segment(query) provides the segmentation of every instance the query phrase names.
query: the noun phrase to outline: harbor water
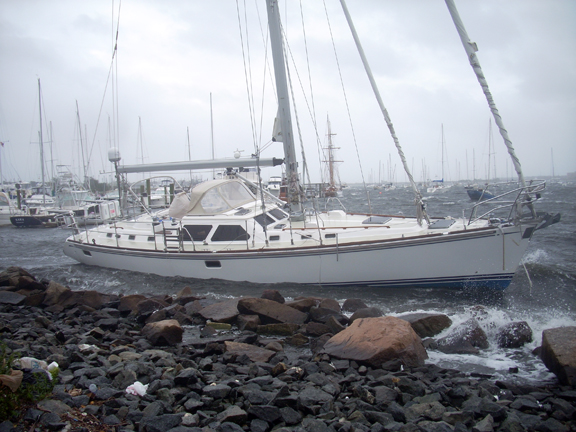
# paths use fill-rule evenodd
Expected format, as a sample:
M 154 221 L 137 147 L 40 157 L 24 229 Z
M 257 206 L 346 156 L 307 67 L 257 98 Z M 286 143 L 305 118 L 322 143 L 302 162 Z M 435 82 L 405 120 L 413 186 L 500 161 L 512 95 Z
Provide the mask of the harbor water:
M 11 226 L 0 227 L 0 271 L 11 266 L 22 266 L 38 278 L 57 281 L 75 290 L 96 290 L 103 293 L 131 294 L 140 293 L 149 295 L 174 294 L 188 285 L 198 295 L 220 299 L 245 296 L 261 296 L 263 289 L 276 289 L 287 299 L 305 296 L 332 298 L 342 302 L 348 298 L 361 298 L 366 304 L 379 308 L 385 315 L 398 315 L 408 312 L 430 312 L 447 314 L 456 325 L 474 316 L 488 335 L 491 347 L 477 355 L 456 355 L 430 351 L 427 362 L 464 371 L 491 375 L 496 379 L 540 382 L 554 382 L 555 378 L 532 352 L 541 342 L 543 329 L 576 325 L 576 185 L 553 183 L 548 186 L 536 210 L 562 214 L 562 221 L 535 233 L 523 261 L 509 287 L 505 291 L 405 288 L 401 289 L 354 287 L 309 286 L 294 284 L 256 284 L 168 277 L 86 266 L 66 257 L 62 251 L 65 238 L 70 235 L 70 231 L 58 228 L 19 229 Z M 340 202 L 348 211 L 381 214 L 403 214 L 410 217 L 415 213 L 411 191 L 405 187 L 388 191 L 369 189 L 370 205 L 366 197 L 366 191 L 359 186 L 344 189 Z M 462 216 L 462 209 L 473 206 L 462 186 L 454 186 L 425 196 L 429 216 Z M 499 349 L 495 341 L 498 328 L 512 321 L 526 321 L 533 330 L 534 341 L 518 349 Z M 518 372 L 510 372 L 518 367 Z M 340 204 L 333 200 L 332 205 Z

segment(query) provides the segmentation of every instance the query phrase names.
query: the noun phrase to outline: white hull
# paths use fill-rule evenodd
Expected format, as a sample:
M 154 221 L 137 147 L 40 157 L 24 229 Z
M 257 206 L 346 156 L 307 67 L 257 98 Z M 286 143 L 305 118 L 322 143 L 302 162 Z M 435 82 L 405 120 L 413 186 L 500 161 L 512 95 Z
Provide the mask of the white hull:
M 287 282 L 309 284 L 382 286 L 386 287 L 425 286 L 459 287 L 480 286 L 503 289 L 509 284 L 529 243 L 529 238 L 522 238 L 521 231 L 517 226 L 464 231 L 457 233 L 376 242 L 363 245 L 325 246 L 279 250 L 271 249 L 265 250 L 209 253 L 203 252 L 151 251 L 105 247 L 75 242 L 71 238 L 67 240 L 64 249 L 65 254 L 85 264 L 169 276 L 178 276 L 205 279 L 216 278 L 228 280 L 267 283 Z

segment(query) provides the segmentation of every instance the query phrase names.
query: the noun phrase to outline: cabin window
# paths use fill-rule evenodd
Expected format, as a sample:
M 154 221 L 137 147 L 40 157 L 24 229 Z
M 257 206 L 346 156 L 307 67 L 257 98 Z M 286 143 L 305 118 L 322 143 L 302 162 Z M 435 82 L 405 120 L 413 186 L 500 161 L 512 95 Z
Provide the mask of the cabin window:
M 205 264 L 207 268 L 221 268 L 221 262 L 219 261 L 205 261 Z
M 154 241 L 155 239 L 155 237 L 153 236 L 148 236 L 148 241 Z
M 329 233 L 325 235 L 326 240 L 327 239 L 336 238 L 336 234 L 334 233 Z
M 135 235 L 129 235 L 129 240 L 135 240 Z
M 111 233 L 107 233 L 106 235 L 108 238 L 112 238 L 113 234 Z
M 226 202 L 218 193 L 216 189 L 212 189 L 207 192 L 202 199 L 201 202 L 202 207 L 207 214 L 219 213 L 229 209 L 229 206 Z
M 276 208 L 277 209 L 274 209 L 269 212 L 272 216 L 278 220 L 280 220 L 286 218 L 288 215 L 281 210 Z
M 183 241 L 204 241 L 207 237 L 209 233 L 212 228 L 212 225 L 185 225 L 182 231 L 183 237 Z
M 286 227 L 286 224 L 278 224 L 274 226 L 274 229 L 282 229 Z
M 267 226 L 275 222 L 276 221 L 266 214 L 261 214 L 254 217 L 254 219 L 263 227 Z
M 269 240 L 272 241 L 278 241 L 280 240 L 280 236 L 278 235 L 273 235 L 269 237 Z
M 250 237 L 243 227 L 239 225 L 219 225 L 216 230 L 214 234 L 210 240 L 214 242 L 244 241 L 249 239 Z
M 218 190 L 223 199 L 233 208 L 237 207 L 249 201 L 253 200 L 253 197 L 243 184 L 239 182 L 230 182 L 222 185 L 218 188 Z

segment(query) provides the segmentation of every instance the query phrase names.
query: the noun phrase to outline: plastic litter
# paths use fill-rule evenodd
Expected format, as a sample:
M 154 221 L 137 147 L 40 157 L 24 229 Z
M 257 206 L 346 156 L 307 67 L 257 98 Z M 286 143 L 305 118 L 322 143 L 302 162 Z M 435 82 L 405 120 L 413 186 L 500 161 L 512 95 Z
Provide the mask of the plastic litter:
M 126 393 L 140 396 L 144 396 L 146 393 L 149 384 L 143 385 L 141 382 L 137 381 L 131 385 L 126 388 Z

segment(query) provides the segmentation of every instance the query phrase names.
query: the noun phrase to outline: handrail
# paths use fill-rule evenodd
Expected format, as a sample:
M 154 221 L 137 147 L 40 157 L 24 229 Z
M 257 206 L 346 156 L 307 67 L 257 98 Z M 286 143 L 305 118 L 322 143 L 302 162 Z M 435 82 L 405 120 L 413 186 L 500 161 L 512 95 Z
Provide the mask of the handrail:
M 544 190 L 546 186 L 546 181 L 542 180 L 531 180 L 528 185 L 507 191 L 492 198 L 477 202 L 472 208 L 470 216 L 468 221 L 468 225 L 485 218 L 489 215 L 504 209 L 510 209 L 507 218 L 509 222 L 513 221 L 516 222 L 524 217 L 522 211 L 524 207 L 529 207 L 532 219 L 536 218 L 536 214 L 532 207 L 534 202 L 540 199 L 540 192 Z M 479 209 L 495 205 L 478 216 L 477 214 Z M 507 197 L 506 201 L 501 199 Z

